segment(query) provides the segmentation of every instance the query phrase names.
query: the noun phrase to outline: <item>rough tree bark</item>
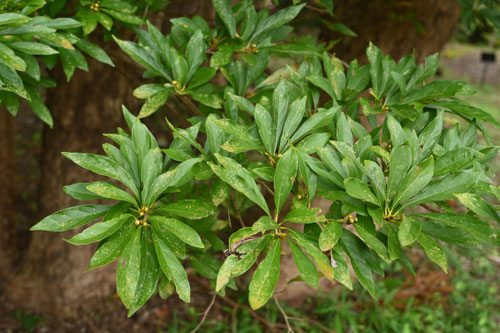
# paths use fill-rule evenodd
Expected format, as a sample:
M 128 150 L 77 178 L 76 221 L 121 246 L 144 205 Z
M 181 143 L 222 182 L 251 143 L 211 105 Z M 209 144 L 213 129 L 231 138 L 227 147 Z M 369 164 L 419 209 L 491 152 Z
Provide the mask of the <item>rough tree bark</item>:
M 16 196 L 14 152 L 14 143 L 13 118 L 4 107 L 0 107 L 0 252 L 2 255 L 0 257 L 0 290 L 10 276 L 18 255 L 17 236 L 17 227 L 15 223 L 14 202 Z
M 358 37 L 351 37 L 333 34 L 325 29 L 322 33 L 322 37 L 328 40 L 343 38 L 340 42 L 334 46 L 334 50 L 339 57 L 347 61 L 357 58 L 362 58 L 366 59 L 365 52 L 370 40 L 386 54 L 390 54 L 395 59 L 411 53 L 414 48 L 417 61 L 422 61 L 425 56 L 441 50 L 452 34 L 460 15 L 461 7 L 457 0 L 424 0 L 396 1 L 378 0 L 374 1 L 358 0 L 344 0 L 335 2 L 335 14 L 338 19 L 357 33 Z

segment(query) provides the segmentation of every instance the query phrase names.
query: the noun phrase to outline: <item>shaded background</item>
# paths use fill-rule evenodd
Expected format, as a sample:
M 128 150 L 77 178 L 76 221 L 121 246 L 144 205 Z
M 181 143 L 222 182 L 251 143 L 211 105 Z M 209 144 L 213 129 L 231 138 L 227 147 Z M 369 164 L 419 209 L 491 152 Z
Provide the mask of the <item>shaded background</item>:
M 69 183 L 96 180 L 94 176 L 60 156 L 62 151 L 99 152 L 104 133 L 112 132 L 123 123 L 119 105 L 124 104 L 131 110 L 138 111 L 140 104 L 132 95 L 132 90 L 140 84 L 142 71 L 112 42 L 102 42 L 98 35 L 93 37 L 109 54 L 117 66 L 113 68 L 89 59 L 89 72 L 78 71 L 68 84 L 60 67 L 50 73 L 58 82 L 58 88 L 47 90 L 45 100 L 55 120 L 53 130 L 48 129 L 25 107 L 15 119 L 0 109 L 0 254 L 0 331 L 80 332 L 185 332 L 194 328 L 211 299 L 208 281 L 193 276 L 192 304 L 184 304 L 175 295 L 165 301 L 156 296 L 130 319 L 115 293 L 113 265 L 84 273 L 95 246 L 76 247 L 61 240 L 75 233 L 31 233 L 27 230 L 42 217 L 76 203 L 60 190 Z M 409 256 L 418 269 L 416 280 L 396 265 L 388 265 L 386 278 L 376 283 L 381 295 L 377 304 L 358 285 L 353 293 L 336 286 L 316 293 L 297 282 L 288 289 L 278 289 L 278 295 L 294 327 L 305 332 L 342 331 L 410 332 L 476 331 L 491 332 L 499 330 L 500 319 L 494 310 L 500 307 L 497 267 L 500 261 L 497 250 L 449 247 L 450 272 L 447 276 L 426 259 L 424 253 L 415 248 Z M 466 19 L 463 6 L 457 0 L 421 0 L 407 1 L 385 0 L 335 0 L 335 20 L 330 16 L 309 6 L 294 23 L 298 35 L 314 35 L 326 44 L 335 43 L 331 51 L 346 62 L 358 57 L 364 63 L 367 44 L 371 41 L 396 59 L 414 51 L 418 62 L 428 55 L 441 50 L 440 76 L 444 78 L 464 79 L 477 88 L 479 93 L 466 99 L 500 119 L 500 67 L 497 62 L 488 67 L 484 85 L 481 81 L 484 64 L 479 61 L 481 52 L 496 46 L 493 37 L 498 33 L 480 16 L 474 30 Z M 281 312 L 273 302 L 255 313 L 248 308 L 245 292 L 218 298 L 200 332 L 236 332 L 282 331 L 286 328 Z M 166 34 L 169 29 L 169 17 L 201 15 L 213 22 L 214 14 L 209 1 L 176 1 L 161 11 L 150 15 L 149 19 Z M 170 140 L 160 116 L 147 120 L 161 143 Z M 190 112 L 174 99 L 161 114 L 172 112 L 188 117 Z M 356 36 L 341 34 L 329 28 L 329 22 L 341 22 L 355 32 Z M 274 11 L 278 9 L 271 1 L 258 1 L 260 6 Z M 491 128 L 495 144 L 500 144 L 500 134 Z M 133 35 L 124 31 L 122 39 L 132 39 Z M 495 159 L 494 171 L 499 174 L 500 164 Z

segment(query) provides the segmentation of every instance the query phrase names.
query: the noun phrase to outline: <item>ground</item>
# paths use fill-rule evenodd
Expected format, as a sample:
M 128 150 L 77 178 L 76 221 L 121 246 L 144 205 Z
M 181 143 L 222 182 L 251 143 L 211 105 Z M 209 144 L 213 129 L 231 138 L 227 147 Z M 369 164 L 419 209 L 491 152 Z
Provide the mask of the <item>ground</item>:
M 298 332 L 359 332 L 493 332 L 500 331 L 499 300 L 500 276 L 497 269 L 500 262 L 498 249 L 485 248 L 475 249 L 449 247 L 450 273 L 446 275 L 426 259 L 424 254 L 416 248 L 411 249 L 410 257 L 417 268 L 417 277 L 413 278 L 397 265 L 388 265 L 386 277 L 378 279 L 377 285 L 380 296 L 377 303 L 357 284 L 353 293 L 340 286 L 328 294 L 320 291 L 297 308 L 285 303 L 281 304 L 294 330 Z M 84 304 L 76 317 L 60 319 L 37 313 L 30 313 L 0 299 L 0 332 L 189 332 L 196 327 L 212 298 L 206 280 L 193 283 L 192 304 L 181 303 L 174 295 L 166 301 L 156 296 L 131 318 L 127 319 L 125 310 L 115 294 L 99 304 Z M 500 118 L 500 63 L 489 66 L 484 86 L 480 84 L 483 66 L 479 61 L 481 48 L 458 44 L 449 44 L 441 55 L 441 78 L 464 79 L 478 89 L 478 95 L 465 97 L 468 101 Z M 231 294 L 228 298 L 218 297 L 199 332 L 237 332 L 286 331 L 284 316 L 274 301 L 254 313 L 247 306 L 246 295 Z M 36 215 L 37 165 L 41 148 L 41 126 L 36 118 L 23 115 L 17 118 L 17 168 L 22 171 L 18 182 L 24 190 L 19 196 L 20 230 L 25 233 Z M 494 143 L 500 144 L 500 131 L 492 129 Z M 500 162 L 497 158 L 491 167 L 500 175 Z

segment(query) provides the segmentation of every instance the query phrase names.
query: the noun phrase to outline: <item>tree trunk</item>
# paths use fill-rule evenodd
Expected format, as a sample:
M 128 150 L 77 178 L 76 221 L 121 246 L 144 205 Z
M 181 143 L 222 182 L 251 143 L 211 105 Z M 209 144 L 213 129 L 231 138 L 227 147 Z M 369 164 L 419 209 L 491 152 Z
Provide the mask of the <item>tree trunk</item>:
M 137 114 L 139 101 L 132 96 L 133 89 L 140 85 L 143 70 L 135 64 L 112 41 L 102 45 L 116 64 L 116 69 L 89 59 L 89 74 L 78 70 L 68 84 L 61 70 L 54 74 L 58 82 L 58 88 L 48 90 L 46 102 L 54 118 L 54 128 L 45 130 L 43 138 L 42 177 L 40 183 L 39 205 L 41 218 L 67 207 L 82 204 L 63 193 L 61 188 L 68 184 L 98 180 L 93 174 L 84 170 L 62 156 L 60 152 L 100 152 L 101 146 L 105 139 L 102 134 L 116 131 L 116 127 L 124 123 L 121 110 L 121 103 Z M 75 246 L 63 241 L 78 232 L 76 230 L 62 233 L 34 232 L 18 276 L 9 291 L 8 298 L 33 311 L 39 312 L 68 315 L 74 314 L 79 306 L 92 299 L 102 298 L 110 294 L 115 288 L 115 267 L 111 265 L 85 272 L 96 246 Z M 197 14 L 213 18 L 213 10 L 209 2 L 196 2 L 174 1 L 166 10 L 156 13 L 151 21 L 165 32 L 170 28 L 169 18 L 187 15 L 191 16 Z M 129 33 L 122 39 L 132 39 L 133 35 Z
M 4 107 L 0 107 L 0 252 L 2 255 L 0 257 L 0 290 L 7 281 L 11 274 L 18 255 L 17 232 L 17 226 L 15 222 L 15 202 L 16 192 L 15 183 L 14 143 L 13 118 Z
M 339 57 L 347 61 L 357 58 L 366 59 L 365 52 L 370 41 L 379 47 L 385 54 L 389 54 L 396 60 L 405 55 L 410 54 L 415 50 L 416 61 L 422 61 L 425 56 L 440 51 L 451 36 L 460 16 L 461 8 L 457 0 L 427 0 L 395 1 L 379 0 L 375 1 L 357 0 L 335 1 L 335 16 L 343 23 L 357 33 L 358 37 L 350 37 L 342 35 L 333 34 L 327 29 L 323 30 L 322 37 L 328 40 L 343 38 L 333 49 Z
M 56 70 L 54 75 L 58 82 L 58 88 L 49 90 L 47 96 L 47 104 L 54 118 L 54 129 L 45 128 L 43 136 L 43 154 L 41 164 L 42 173 L 39 190 L 39 214 L 41 218 L 67 207 L 82 204 L 63 193 L 62 186 L 74 183 L 97 180 L 97 177 L 81 168 L 62 156 L 61 151 L 98 153 L 104 140 L 103 133 L 115 132 L 117 127 L 123 123 L 121 108 L 121 103 L 135 110 L 137 102 L 132 95 L 132 91 L 137 82 L 132 82 L 126 73 L 138 78 L 138 73 L 131 73 L 131 65 L 120 63 L 120 59 L 113 59 L 120 71 L 89 59 L 89 74 L 78 70 L 69 83 L 65 83 L 65 78 L 61 70 Z M 19 273 L 9 291 L 8 298 L 33 311 L 47 313 L 68 314 L 74 312 L 78 305 L 92 298 L 109 295 L 114 285 L 114 268 L 111 266 L 85 272 L 95 246 L 75 246 L 63 241 L 77 232 L 71 231 L 63 233 L 34 232 Z M 113 47 L 114 43 L 107 43 Z

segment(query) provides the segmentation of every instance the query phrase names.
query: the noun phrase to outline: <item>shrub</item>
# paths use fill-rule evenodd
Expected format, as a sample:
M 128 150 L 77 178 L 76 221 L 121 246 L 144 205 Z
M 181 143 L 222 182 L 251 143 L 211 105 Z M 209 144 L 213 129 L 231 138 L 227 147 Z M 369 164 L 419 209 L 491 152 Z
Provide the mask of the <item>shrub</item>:
M 413 54 L 396 61 L 371 44 L 367 50 L 369 64 L 361 65 L 355 60 L 348 65 L 324 50 L 324 46 L 308 38 L 290 42 L 291 22 L 305 5 L 290 6 L 270 16 L 268 10 L 256 11 L 250 2 L 240 2 L 231 8 L 230 1 L 213 0 L 217 16 L 213 28 L 201 17 L 171 19 L 173 27 L 167 37 L 148 22 L 147 30 L 135 29 L 139 43 L 114 39 L 129 56 L 146 69 L 144 77 L 155 81 L 138 87 L 133 95 L 146 100 L 137 117 L 122 109 L 129 128 L 105 135 L 117 145 L 103 144 L 105 154 L 63 153 L 81 167 L 114 180 L 72 184 L 63 190 L 77 200 L 107 199 L 117 201 L 111 205 L 83 204 L 54 213 L 36 224 L 31 230 L 64 231 L 80 227 L 102 217 L 101 221 L 66 241 L 78 245 L 100 242 L 88 268 L 104 265 L 118 259 L 117 292 L 132 316 L 155 292 L 166 298 L 175 291 L 183 301 L 190 302 L 190 286 L 184 266 L 190 264 L 196 273 L 209 279 L 217 292 L 223 294 L 226 288 L 236 289 L 235 279 L 257 265 L 248 288 L 250 305 L 254 310 L 263 306 L 272 296 L 280 274 L 280 256 L 289 247 L 300 275 L 297 279 L 317 288 L 320 275 L 353 289 L 348 259 L 362 286 L 376 298 L 374 275 L 385 275 L 380 263 L 396 261 L 415 274 L 404 249 L 418 244 L 434 262 L 447 271 L 447 260 L 439 241 L 461 245 L 500 244 L 490 220 L 500 221 L 495 208 L 485 198 L 500 195 L 500 189 L 494 186 L 486 164 L 498 153 L 489 138 L 485 123 L 500 126 L 489 114 L 462 101 L 456 96 L 474 93 L 464 81 L 432 80 L 438 66 L 437 53 L 426 58 L 425 64 L 416 65 Z M 193 125 L 183 130 L 165 119 L 175 139 L 164 149 L 140 119 L 150 116 L 173 97 L 186 101 L 195 116 L 186 119 Z M 289 65 L 267 74 L 272 56 L 286 57 Z M 231 220 L 251 216 L 249 210 L 261 212 L 250 225 L 239 228 Z M 315 207 L 314 198 L 332 202 L 327 212 Z M 450 202 L 457 199 L 468 210 L 464 214 Z M 231 234 L 226 247 L 223 236 L 228 230 Z

